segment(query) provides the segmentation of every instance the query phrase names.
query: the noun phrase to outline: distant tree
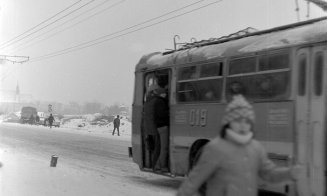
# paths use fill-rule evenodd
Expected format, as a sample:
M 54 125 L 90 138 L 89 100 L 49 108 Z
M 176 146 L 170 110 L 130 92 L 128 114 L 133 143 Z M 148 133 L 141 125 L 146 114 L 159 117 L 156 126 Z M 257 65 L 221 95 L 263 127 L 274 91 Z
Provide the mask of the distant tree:
M 69 103 L 64 105 L 63 114 L 81 114 L 82 108 L 82 107 L 79 103 L 74 101 L 70 101 Z
M 105 116 L 109 116 L 110 114 L 109 115 L 110 111 L 110 108 L 107 106 L 105 106 L 101 111 L 101 113 L 105 115 Z
M 108 111 L 109 109 L 108 113 L 108 116 L 120 114 L 120 104 L 116 103 L 113 105 L 109 106 Z
M 35 103 L 36 107 L 39 108 L 40 108 L 41 104 L 41 101 L 37 100 Z
M 63 112 L 63 108 L 64 110 L 63 104 L 59 102 L 54 102 L 52 105 L 53 113 L 60 114 L 64 113 Z
M 82 114 L 82 106 L 77 102 L 71 101 L 70 103 L 69 101 L 70 113 L 71 114 Z
M 115 104 L 109 106 L 109 108 L 107 105 L 107 111 L 106 115 L 110 116 L 115 115 L 117 115 L 123 113 L 127 114 L 128 117 L 129 113 L 129 108 L 124 104 L 115 103 Z
M 98 102 L 88 102 L 84 104 L 83 109 L 83 113 L 85 114 L 89 114 L 100 113 L 102 108 L 103 108 L 103 104 L 102 104 Z

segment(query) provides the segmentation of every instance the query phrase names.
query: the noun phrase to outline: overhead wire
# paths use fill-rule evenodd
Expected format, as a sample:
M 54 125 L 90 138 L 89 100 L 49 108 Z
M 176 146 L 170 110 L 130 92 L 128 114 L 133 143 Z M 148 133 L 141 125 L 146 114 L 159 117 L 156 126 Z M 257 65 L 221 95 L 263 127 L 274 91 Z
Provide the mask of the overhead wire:
M 86 48 L 103 43 L 104 42 L 118 38 L 150 27 L 159 24 L 173 19 L 193 12 L 223 1 L 224 0 L 219 0 L 204 5 L 200 7 L 191 10 L 160 21 L 146 26 L 142 27 L 136 29 L 107 39 L 101 40 L 102 39 L 119 33 L 141 25 L 153 20 L 167 15 L 168 13 L 154 18 L 138 24 L 110 34 L 108 35 L 103 36 L 99 38 L 74 46 L 55 52 L 41 56 L 33 58 L 29 61 L 33 62 L 43 60 L 68 53 Z M 170 12 L 169 13 L 172 13 L 186 8 L 190 6 L 190 5 L 184 7 Z
M 59 15 L 69 9 L 77 4 L 83 0 L 80 0 L 76 2 L 64 9 L 52 16 L 43 21 L 35 26 L 32 27 L 19 35 L 4 43 L 1 43 L 0 46 L 1 48 L 1 46 L 11 42 L 12 41 L 28 32 L 29 32 L 34 29 L 43 24 Z
M 206 0 L 200 0 L 195 2 L 194 2 L 185 6 L 174 10 L 161 15 L 147 20 L 132 26 L 126 28 L 109 34 L 90 41 L 91 42 L 95 41 L 108 37 L 119 33 L 130 29 L 141 25 L 152 21 L 163 17 L 179 11 L 192 6 L 202 2 Z M 84 44 L 88 43 L 87 41 L 86 43 L 82 43 Z
M 88 41 L 90 42 L 85 42 L 81 44 L 71 47 L 52 53 L 39 57 L 34 58 L 34 59 L 41 58 L 50 58 L 56 56 L 57 56 L 86 48 L 103 43 L 104 42 L 111 40 L 130 34 L 150 27 L 156 25 L 173 19 L 190 13 L 196 11 L 200 9 L 202 9 L 211 5 L 219 2 L 223 0 L 219 0 L 194 9 L 175 16 L 171 17 L 155 23 L 139 28 L 135 30 L 130 31 L 126 33 L 118 35 L 114 37 L 93 43 L 92 42 L 99 40 L 99 38 L 94 40 Z M 116 32 L 109 35 L 115 34 L 117 34 L 118 32 L 127 31 L 125 30 L 132 28 L 130 27 L 127 28 Z M 108 37 L 108 35 L 102 37 L 100 38 L 107 37 Z M 138 25 L 136 25 L 131 26 L 134 27 Z M 185 6 L 184 8 L 187 7 L 189 6 Z M 176 11 L 171 11 L 174 12 Z M 144 23 L 139 23 L 142 24 Z
M 2 49 L 8 47 L 8 46 L 14 44 L 12 43 L 17 43 L 17 42 L 22 40 L 38 32 L 55 23 L 64 18 L 81 9 L 86 6 L 95 1 L 96 0 L 92 0 L 88 2 L 80 7 L 75 9 L 75 10 L 72 11 L 67 14 L 66 14 L 52 22 L 41 28 L 37 30 L 32 32 L 21 38 L 8 45 L 4 47 L 5 46 L 0 47 L 0 49 Z
M 34 37 L 28 41 L 17 46 L 18 48 L 11 50 L 14 52 L 16 52 L 24 49 L 46 40 L 63 32 L 66 31 L 71 28 L 92 18 L 93 17 L 118 5 L 122 3 L 127 0 L 120 0 L 120 1 L 113 4 L 112 4 L 104 9 L 101 10 L 69 26 L 61 30 L 51 34 L 47 36 L 42 39 L 38 40 L 35 42 L 29 43 L 32 41 L 46 34 L 51 32 L 56 29 L 66 24 L 71 22 L 71 21 L 76 19 L 83 15 L 84 15 L 89 12 L 92 11 L 97 8 L 113 0 L 107 0 L 99 4 L 92 8 L 85 11 L 71 19 L 59 25 L 58 25 L 51 29 L 39 35 Z M 22 46 L 24 45 L 24 47 L 19 47 Z M 29 44 L 27 45 L 24 44 Z

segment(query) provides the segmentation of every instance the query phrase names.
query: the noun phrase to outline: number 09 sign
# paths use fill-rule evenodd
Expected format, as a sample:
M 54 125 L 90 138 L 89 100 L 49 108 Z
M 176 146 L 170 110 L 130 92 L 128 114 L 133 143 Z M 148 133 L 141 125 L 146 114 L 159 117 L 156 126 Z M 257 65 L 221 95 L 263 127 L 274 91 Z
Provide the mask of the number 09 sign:
M 205 109 L 191 109 L 190 112 L 189 120 L 189 124 L 192 126 L 206 126 L 207 116 L 207 110 Z

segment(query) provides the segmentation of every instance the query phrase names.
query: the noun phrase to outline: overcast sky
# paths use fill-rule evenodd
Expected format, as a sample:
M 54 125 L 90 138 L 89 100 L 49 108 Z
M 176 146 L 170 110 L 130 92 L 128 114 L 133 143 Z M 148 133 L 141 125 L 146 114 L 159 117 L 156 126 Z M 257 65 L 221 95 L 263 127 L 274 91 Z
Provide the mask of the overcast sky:
M 35 100 L 66 102 L 73 101 L 82 102 L 98 101 L 106 104 L 119 103 L 131 104 L 134 84 L 134 67 L 143 55 L 149 53 L 173 48 L 173 35 L 180 35 L 180 42 L 187 42 L 193 37 L 199 40 L 223 36 L 250 27 L 261 30 L 296 22 L 298 21 L 294 0 L 224 0 L 220 1 L 208 0 L 85 0 L 0 0 L 0 55 L 10 55 L 29 56 L 30 60 L 22 64 L 16 64 L 0 62 L 2 83 L 0 88 L 8 90 L 14 90 L 18 81 L 21 93 L 32 94 Z M 308 12 L 306 0 L 298 0 L 300 20 L 306 20 Z M 310 3 L 309 15 L 311 19 L 327 15 L 321 9 Z M 23 60 L 16 58 L 12 58 L 11 60 Z M 75 50 L 77 45 L 81 50 Z M 74 50 L 64 50 L 70 48 Z

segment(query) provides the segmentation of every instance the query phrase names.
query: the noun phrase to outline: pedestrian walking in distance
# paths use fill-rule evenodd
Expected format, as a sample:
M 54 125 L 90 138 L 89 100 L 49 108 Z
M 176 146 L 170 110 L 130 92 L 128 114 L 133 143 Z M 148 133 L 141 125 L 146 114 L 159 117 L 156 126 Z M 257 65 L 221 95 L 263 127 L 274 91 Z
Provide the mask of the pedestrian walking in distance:
M 177 196 L 191 196 L 198 192 L 198 189 L 205 184 L 206 186 L 205 194 L 208 196 L 257 196 L 258 192 L 258 187 L 259 177 L 264 180 L 271 182 L 280 182 L 289 180 L 297 180 L 303 171 L 300 166 L 282 167 L 278 167 L 268 158 L 263 146 L 258 141 L 253 138 L 253 127 L 255 119 L 254 111 L 251 105 L 246 101 L 242 95 L 233 96 L 233 101 L 227 105 L 224 116 L 222 120 L 222 128 L 221 132 L 217 132 L 218 136 L 205 145 L 201 154 L 198 162 L 190 172 L 188 177 L 181 186 L 178 191 Z
M 50 128 L 52 128 L 52 125 L 54 121 L 54 118 L 52 114 L 51 113 L 48 119 Z
M 114 123 L 114 128 L 112 132 L 112 135 L 114 135 L 116 128 L 117 130 L 118 136 L 120 136 L 119 132 L 120 120 L 119 115 L 117 115 L 117 116 L 114 120 L 113 125 Z

